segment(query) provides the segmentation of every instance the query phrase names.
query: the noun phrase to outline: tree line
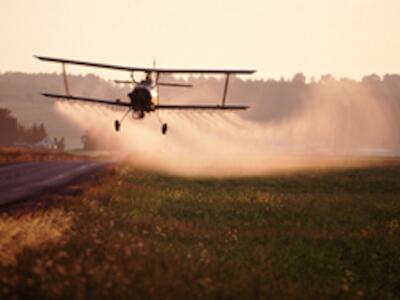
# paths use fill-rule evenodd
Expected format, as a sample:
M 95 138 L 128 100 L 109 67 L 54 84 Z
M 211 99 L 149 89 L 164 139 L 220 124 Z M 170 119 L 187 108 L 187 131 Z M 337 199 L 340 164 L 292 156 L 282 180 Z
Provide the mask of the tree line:
M 0 108 L 0 145 L 7 146 L 32 146 L 42 141 L 49 136 L 43 123 L 38 124 L 34 124 L 30 127 L 21 125 L 18 121 L 12 114 L 10 110 L 5 108 Z M 54 138 L 53 145 L 58 150 L 65 150 L 65 140 L 63 137 L 59 139 Z
M 366 76 L 360 80 L 354 80 L 346 78 L 337 79 L 328 74 L 321 76 L 318 80 L 314 78 L 307 80 L 303 73 L 297 73 L 291 78 L 269 79 L 254 79 L 246 77 L 235 77 L 231 78 L 227 99 L 228 103 L 250 105 L 251 107 L 243 116 L 254 121 L 266 122 L 280 120 L 299 112 L 312 99 L 317 97 L 322 101 L 335 101 L 346 97 L 354 99 L 363 97 L 363 94 L 356 95 L 360 89 L 366 90 L 390 111 L 399 112 L 400 86 L 400 75 L 394 74 L 388 74 L 381 76 L 374 74 Z M 58 93 L 64 93 L 62 77 L 58 74 L 31 74 L 12 72 L 0 74 L 0 102 L 5 101 L 9 108 L 18 103 L 22 103 L 30 109 L 49 106 L 48 102 L 44 102 L 40 92 L 47 91 Z M 162 74 L 160 81 L 192 83 L 194 89 L 180 89 L 168 87 L 160 87 L 160 103 L 220 103 L 224 86 L 224 77 L 190 76 L 186 78 L 181 78 Z M 118 98 L 124 101 L 128 100 L 126 96 L 132 87 L 131 85 L 118 85 L 110 80 L 105 80 L 93 74 L 83 75 L 70 75 L 69 80 L 71 93 L 87 97 L 98 97 L 114 100 Z M 120 79 L 130 79 L 122 71 Z
M 34 124 L 30 127 L 26 127 L 20 124 L 15 117 L 13 117 L 10 110 L 4 108 L 0 108 L 0 144 L 2 145 L 11 146 L 17 143 L 24 143 L 32 145 L 42 140 L 47 137 L 47 132 L 42 122 L 40 125 Z

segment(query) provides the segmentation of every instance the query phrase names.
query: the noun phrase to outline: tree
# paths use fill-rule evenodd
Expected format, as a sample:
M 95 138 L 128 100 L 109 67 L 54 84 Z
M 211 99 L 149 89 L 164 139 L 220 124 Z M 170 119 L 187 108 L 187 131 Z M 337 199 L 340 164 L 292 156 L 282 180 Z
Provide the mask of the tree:
M 14 117 L 11 116 L 11 111 L 7 109 L 1 108 L 0 109 L 0 144 L 9 146 L 11 145 L 16 141 L 18 128 L 17 121 Z
M 38 131 L 38 141 L 42 140 L 48 136 L 48 135 L 43 123 L 42 122 L 39 126 Z
M 325 74 L 321 76 L 320 83 L 327 83 L 335 81 L 335 78 L 330 74 Z
M 16 118 L 11 115 L 10 109 L 0 108 L 0 144 L 10 146 L 14 145 L 16 141 L 23 142 L 29 144 L 34 144 L 42 140 L 47 137 L 47 132 L 45 128 L 43 123 L 39 125 L 35 124 L 31 127 L 27 128 L 19 124 Z
M 96 144 L 90 131 L 88 130 L 87 129 L 81 137 L 81 140 L 83 144 L 83 149 L 86 150 L 95 150 L 97 145 Z
M 61 137 L 60 140 L 57 141 L 56 146 L 57 150 L 60 151 L 64 151 L 65 149 L 65 141 L 64 137 Z
M 11 111 L 8 109 L 4 108 L 0 108 L 0 119 L 6 119 L 11 117 Z
M 300 72 L 300 73 L 295 74 L 292 80 L 292 83 L 297 84 L 305 84 L 306 78 L 304 74 Z
M 380 79 L 379 75 L 375 74 L 370 74 L 372 75 L 364 76 L 362 79 L 362 83 L 366 83 L 367 84 L 372 83 L 376 83 L 381 81 L 381 77 Z

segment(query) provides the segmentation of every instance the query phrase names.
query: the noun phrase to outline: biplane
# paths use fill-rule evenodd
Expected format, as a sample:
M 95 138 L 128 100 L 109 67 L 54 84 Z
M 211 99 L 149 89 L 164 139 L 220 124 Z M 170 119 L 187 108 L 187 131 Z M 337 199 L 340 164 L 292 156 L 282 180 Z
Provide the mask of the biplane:
M 127 110 L 120 120 L 115 120 L 114 127 L 116 131 L 120 130 L 122 122 L 131 111 L 133 119 L 143 119 L 147 113 L 154 112 L 158 110 L 241 110 L 248 109 L 248 106 L 238 105 L 226 105 L 226 101 L 230 76 L 237 74 L 253 74 L 257 70 L 248 70 L 208 69 L 186 69 L 164 68 L 156 68 L 155 65 L 151 68 L 121 66 L 83 61 L 41 56 L 34 56 L 42 61 L 61 63 L 65 90 L 65 94 L 46 93 L 42 93 L 43 96 L 53 98 L 102 104 L 127 108 Z M 131 80 L 115 80 L 116 83 L 129 84 L 133 85 L 132 91 L 128 94 L 129 102 L 118 99 L 114 100 L 92 98 L 72 95 L 70 92 L 66 70 L 66 65 L 75 65 L 98 68 L 118 70 L 130 73 Z M 221 104 L 215 105 L 202 105 L 160 104 L 159 87 L 164 86 L 188 88 L 193 86 L 189 84 L 164 82 L 160 79 L 162 74 L 204 74 L 225 75 L 225 81 Z M 136 81 L 134 74 L 137 72 L 144 73 L 146 78 L 140 81 Z M 163 123 L 161 127 L 162 134 L 166 134 L 168 127 L 167 123 Z

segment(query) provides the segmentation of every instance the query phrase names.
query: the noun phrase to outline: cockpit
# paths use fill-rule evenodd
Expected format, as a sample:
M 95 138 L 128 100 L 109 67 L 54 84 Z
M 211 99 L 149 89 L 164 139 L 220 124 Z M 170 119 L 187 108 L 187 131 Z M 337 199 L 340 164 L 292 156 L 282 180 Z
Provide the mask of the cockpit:
M 153 86 L 153 82 L 154 83 L 151 77 L 151 73 L 147 73 L 146 76 L 146 78 L 144 80 L 140 81 L 140 84 L 145 86 L 149 86 L 149 87 Z

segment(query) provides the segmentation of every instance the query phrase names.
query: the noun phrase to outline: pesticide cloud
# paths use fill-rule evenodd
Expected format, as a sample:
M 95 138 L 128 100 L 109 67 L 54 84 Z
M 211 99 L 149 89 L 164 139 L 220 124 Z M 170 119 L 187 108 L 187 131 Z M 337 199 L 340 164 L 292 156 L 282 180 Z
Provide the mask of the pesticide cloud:
M 314 98 L 310 100 L 300 113 L 282 121 L 274 123 L 257 123 L 245 120 L 233 112 L 198 112 L 166 111 L 149 114 L 142 120 L 134 120 L 128 117 L 124 121 L 120 132 L 114 132 L 113 121 L 121 118 L 125 111 L 97 105 L 85 104 L 63 101 L 56 104 L 56 110 L 84 130 L 89 129 L 102 145 L 112 145 L 119 149 L 133 165 L 150 169 L 185 176 L 215 176 L 226 177 L 259 175 L 278 171 L 320 167 L 334 167 L 343 162 L 343 157 L 347 157 L 346 162 L 350 163 L 348 157 L 368 155 L 387 155 L 390 150 L 390 141 L 395 133 L 390 127 L 384 109 L 380 107 L 377 102 L 366 93 L 363 101 L 352 101 L 348 99 L 341 101 L 321 101 L 321 96 L 317 90 Z M 162 135 L 160 129 L 160 120 L 169 124 L 168 135 Z

